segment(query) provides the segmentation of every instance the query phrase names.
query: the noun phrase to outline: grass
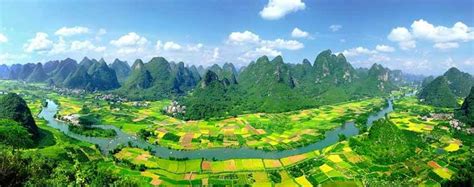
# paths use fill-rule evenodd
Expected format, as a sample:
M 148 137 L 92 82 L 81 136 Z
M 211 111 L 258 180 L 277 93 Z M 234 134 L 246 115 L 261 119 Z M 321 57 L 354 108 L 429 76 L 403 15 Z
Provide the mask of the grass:
M 362 153 L 352 148 L 346 140 L 323 149 L 280 159 L 236 159 L 215 161 L 198 159 L 194 160 L 170 160 L 159 158 L 142 149 L 127 147 L 110 156 L 103 156 L 93 145 L 75 140 L 48 126 L 41 119 L 35 119 L 40 128 L 42 137 L 36 147 L 25 151 L 28 154 L 40 154 L 53 158 L 66 158 L 70 155 L 80 155 L 90 160 L 96 160 L 101 168 L 110 168 L 115 173 L 135 179 L 140 182 L 139 186 L 150 186 L 157 184 L 165 186 L 204 185 L 217 186 L 221 185 L 236 186 L 252 185 L 257 186 L 360 186 L 379 181 L 389 181 L 398 186 L 440 186 L 444 181 L 452 180 L 460 168 L 454 167 L 456 162 L 468 158 L 471 148 L 469 142 L 452 134 L 444 121 L 429 120 L 425 121 L 421 120 L 421 113 L 441 111 L 445 110 L 420 104 L 413 98 L 403 98 L 395 102 L 395 111 L 389 115 L 397 128 L 404 129 L 425 137 L 422 143 L 426 146 L 416 146 L 414 154 L 401 161 L 382 165 L 378 163 L 369 155 L 373 150 Z M 341 125 L 338 116 L 348 116 L 347 120 L 355 115 L 368 111 L 379 104 L 383 104 L 383 100 L 377 99 L 327 106 L 319 108 L 278 114 L 248 114 L 228 119 L 216 121 L 194 121 L 184 122 L 160 114 L 160 107 L 166 105 L 167 101 L 151 102 L 149 107 L 133 107 L 131 103 L 124 103 L 118 106 L 112 106 L 105 102 L 93 100 L 91 95 L 86 95 L 83 101 L 90 106 L 93 112 L 100 114 L 102 122 L 120 127 L 127 133 L 134 134 L 140 129 L 148 129 L 154 132 L 154 139 L 157 143 L 183 149 L 182 137 L 192 133 L 191 147 L 186 149 L 210 148 L 228 146 L 237 146 L 232 142 L 237 142 L 239 146 L 245 146 L 262 149 L 285 149 L 299 146 L 307 140 L 305 135 L 310 135 L 311 141 L 315 140 L 327 130 Z M 62 102 L 61 107 L 65 114 L 78 111 L 82 106 L 78 98 L 61 96 L 53 93 L 25 90 L 21 88 L 14 88 L 19 92 L 23 93 L 33 113 L 38 113 L 41 108 L 42 95 Z M 162 139 L 167 132 L 180 137 L 178 141 Z M 144 171 L 140 171 L 131 165 L 145 165 Z M 0 89 L 6 85 L 0 80 Z M 287 124 L 273 122 L 282 120 Z M 358 139 L 363 138 L 365 134 L 354 138 Z M 73 106 L 67 106 L 69 102 Z

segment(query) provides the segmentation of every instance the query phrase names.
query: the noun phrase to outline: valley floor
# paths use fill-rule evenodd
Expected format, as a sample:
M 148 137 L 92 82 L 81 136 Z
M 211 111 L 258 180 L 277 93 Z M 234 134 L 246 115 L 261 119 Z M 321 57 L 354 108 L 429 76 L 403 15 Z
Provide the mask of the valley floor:
M 365 133 L 348 140 L 343 140 L 326 148 L 279 159 L 246 159 L 212 160 L 197 159 L 187 160 L 164 159 L 155 156 L 147 150 L 131 147 L 125 147 L 115 150 L 112 155 L 104 156 L 94 145 L 72 139 L 57 130 L 46 125 L 45 120 L 34 118 L 44 134 L 37 148 L 24 150 L 25 154 L 41 154 L 56 159 L 73 159 L 78 161 L 96 161 L 100 167 L 111 169 L 114 173 L 134 179 L 144 186 L 162 185 L 166 186 L 189 185 L 243 185 L 266 186 L 306 186 L 322 184 L 324 186 L 355 186 L 372 185 L 376 186 L 405 185 L 438 186 L 454 178 L 461 169 L 463 164 L 472 160 L 472 138 L 462 136 L 450 127 L 449 118 L 436 118 L 424 117 L 431 113 L 453 113 L 451 109 L 437 108 L 420 104 L 414 96 L 397 99 L 394 104 L 394 111 L 387 116 L 398 128 L 412 132 L 422 138 L 418 144 L 410 144 L 415 151 L 405 160 L 393 163 L 380 163 L 372 155 L 380 155 L 379 150 L 370 150 L 366 152 L 357 151 L 351 141 L 358 140 L 365 142 L 369 133 Z M 150 142 L 176 149 L 203 149 L 221 147 L 235 147 L 244 146 L 257 149 L 272 150 L 292 149 L 321 139 L 325 131 L 340 126 L 344 121 L 358 119 L 363 120 L 368 114 L 378 110 L 386 104 L 383 98 L 376 98 L 321 107 L 314 109 L 275 114 L 247 114 L 227 119 L 219 119 L 208 121 L 194 121 L 186 122 L 161 114 L 161 109 L 171 101 L 162 101 L 142 103 L 128 102 L 118 104 L 95 99 L 95 95 L 75 96 L 66 96 L 39 89 L 39 85 L 22 85 L 15 82 L 0 81 L 0 89 L 20 93 L 27 102 L 33 114 L 39 114 L 45 97 L 59 102 L 61 108 L 59 115 L 64 116 L 80 113 L 85 105 L 91 113 L 100 115 L 102 123 L 117 126 L 127 133 L 140 135 L 144 132 L 151 132 L 145 138 Z M 381 141 L 379 147 L 385 144 Z

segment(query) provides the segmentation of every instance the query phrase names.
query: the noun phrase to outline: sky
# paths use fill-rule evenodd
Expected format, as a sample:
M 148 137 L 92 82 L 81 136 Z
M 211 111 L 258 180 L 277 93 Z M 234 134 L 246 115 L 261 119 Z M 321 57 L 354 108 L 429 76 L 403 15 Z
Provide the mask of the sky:
M 334 53 L 343 53 L 354 67 L 369 67 L 376 62 L 392 69 L 399 69 L 408 73 L 428 75 L 439 75 L 452 66 L 474 75 L 474 0 L 371 0 L 199 0 L 157 0 L 153 1 L 135 0 L 118 0 L 114 1 L 96 0 L 47 0 L 43 1 L 23 0 L 0 0 L 0 64 L 31 63 L 59 60 L 69 57 L 79 61 L 85 56 L 98 59 L 103 57 L 108 63 L 118 58 L 131 64 L 138 58 L 148 61 L 153 57 L 162 56 L 171 61 L 182 61 L 186 64 L 202 65 L 206 66 L 230 62 L 238 66 L 244 66 L 264 54 L 272 58 L 281 54 L 286 63 L 301 63 L 305 58 L 313 62 L 319 52 L 329 49 Z

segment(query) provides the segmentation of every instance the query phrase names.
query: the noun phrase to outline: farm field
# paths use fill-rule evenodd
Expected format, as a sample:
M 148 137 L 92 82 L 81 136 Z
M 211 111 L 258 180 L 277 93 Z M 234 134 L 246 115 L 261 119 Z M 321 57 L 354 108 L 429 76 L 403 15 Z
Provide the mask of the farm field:
M 165 159 L 154 156 L 152 152 L 143 149 L 125 146 L 119 148 L 109 155 L 102 155 L 94 145 L 69 138 L 57 130 L 46 125 L 44 120 L 35 118 L 44 136 L 36 148 L 25 150 L 25 154 L 38 154 L 56 159 L 66 159 L 67 155 L 82 155 L 73 159 L 82 162 L 94 160 L 98 162 L 97 167 L 136 180 L 143 186 L 151 186 L 162 185 L 167 186 L 192 185 L 243 185 L 266 186 L 306 186 L 310 185 L 339 186 L 394 185 L 392 184 L 437 186 L 452 179 L 459 170 L 459 164 L 466 162 L 471 155 L 472 139 L 465 140 L 450 133 L 449 123 L 443 119 L 422 119 L 426 114 L 438 112 L 453 112 L 449 109 L 433 107 L 421 104 L 414 97 L 405 97 L 394 101 L 394 111 L 389 114 L 388 118 L 397 130 L 421 137 L 416 143 L 405 148 L 411 152 L 403 161 L 384 163 L 373 157 L 379 154 L 378 149 L 360 151 L 351 141 L 371 142 L 366 140 L 371 131 L 335 144 L 326 148 L 279 159 L 245 159 L 213 160 L 197 159 L 187 160 Z M 94 100 L 94 95 L 87 95 L 81 98 L 49 93 L 47 97 L 59 102 L 61 109 L 61 115 L 69 115 L 80 111 L 86 104 L 91 111 L 100 115 L 103 123 L 116 124 L 128 133 L 138 133 L 139 130 L 127 131 L 126 128 L 157 129 L 152 139 L 160 141 L 167 133 L 160 133 L 160 128 L 184 137 L 193 132 L 191 142 L 196 144 L 195 148 L 209 148 L 223 146 L 225 144 L 203 147 L 199 147 L 194 137 L 194 132 L 200 132 L 200 139 L 211 133 L 221 134 L 226 141 L 228 136 L 237 134 L 248 138 L 273 132 L 268 137 L 264 136 L 259 142 L 273 136 L 276 145 L 284 143 L 284 136 L 276 136 L 280 131 L 284 134 L 290 134 L 299 130 L 305 132 L 321 132 L 341 125 L 337 117 L 342 115 L 347 119 L 384 105 L 384 99 L 372 99 L 323 107 L 315 109 L 273 114 L 248 114 L 221 120 L 184 122 L 157 112 L 167 101 L 149 102 L 148 107 L 134 107 L 132 102 L 123 103 L 118 106 L 107 102 Z M 18 87 L 14 90 L 22 94 L 34 114 L 39 114 L 44 97 L 42 89 L 26 89 Z M 290 126 L 284 127 L 267 128 L 277 119 L 285 119 Z M 118 123 L 121 118 L 115 115 L 121 110 L 128 116 L 123 123 Z M 141 115 L 148 115 L 144 119 L 134 122 L 124 122 Z M 0 89 L 11 89 L 12 84 L 0 83 Z M 249 124 L 254 124 L 255 135 L 248 129 Z M 267 142 L 263 141 L 259 146 L 272 146 Z M 171 140 L 161 140 L 168 145 L 173 145 Z M 147 120 L 158 121 L 152 124 L 146 123 Z M 317 128 L 310 124 L 321 124 Z M 207 145 L 216 142 L 208 141 Z M 176 145 L 176 149 L 184 149 Z M 113 112 L 107 112 L 111 107 Z M 183 141 L 181 137 L 175 140 Z M 322 116 L 328 120 L 321 120 Z M 385 134 L 397 134 L 390 132 Z
M 140 136 L 151 143 L 179 150 L 188 150 L 227 147 L 246 147 L 265 150 L 284 150 L 303 146 L 323 139 L 325 132 L 341 126 L 346 122 L 357 120 L 365 123 L 367 116 L 382 109 L 387 104 L 384 98 L 376 98 L 322 106 L 318 108 L 281 113 L 264 113 L 246 114 L 224 119 L 220 119 L 192 121 L 185 121 L 162 114 L 162 108 L 171 102 L 166 100 L 162 101 L 128 102 L 113 103 L 97 99 L 95 94 L 84 94 L 79 96 L 63 95 L 43 90 L 38 87 L 35 92 L 27 91 L 33 95 L 53 100 L 60 106 L 59 116 L 78 114 L 85 108 L 100 119 L 100 123 L 119 127 L 124 133 Z M 141 136 L 140 132 L 148 132 L 146 137 Z M 14 90 L 20 93 L 27 90 Z

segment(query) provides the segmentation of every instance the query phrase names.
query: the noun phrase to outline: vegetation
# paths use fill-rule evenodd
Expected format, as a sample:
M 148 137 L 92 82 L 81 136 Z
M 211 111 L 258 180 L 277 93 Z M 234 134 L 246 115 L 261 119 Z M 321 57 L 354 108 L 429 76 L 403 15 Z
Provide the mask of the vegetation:
M 198 106 L 210 107 L 210 111 L 188 108 L 198 120 L 185 121 L 165 115 L 161 111 L 171 100 L 135 102 L 130 100 L 117 102 L 99 98 L 107 93 L 101 92 L 74 94 L 57 92 L 43 83 L 23 83 L 11 81 L 0 81 L 0 89 L 13 94 L 3 95 L 0 101 L 7 103 L 0 106 L 2 116 L 0 120 L 0 180 L 3 186 L 182 186 L 224 186 L 361 186 L 365 185 L 374 186 L 472 186 L 473 170 L 472 147 L 474 140 L 468 131 L 457 129 L 450 124 L 455 109 L 428 105 L 413 96 L 403 96 L 415 88 L 403 89 L 391 93 L 395 96 L 394 109 L 385 119 L 375 121 L 372 126 L 365 124 L 370 114 L 386 106 L 385 98 L 372 96 L 388 94 L 395 84 L 390 77 L 399 74 L 376 64 L 369 69 L 352 69 L 343 56 L 326 52 L 318 56 L 314 66 L 306 60 L 302 64 L 294 65 L 284 64 L 280 57 L 271 61 L 262 59 L 249 69 L 236 74 L 231 65 L 220 69 L 216 66 L 206 73 L 194 66 L 180 70 L 179 64 L 167 63 L 161 59 L 155 59 L 153 65 L 171 69 L 171 78 L 182 94 L 192 90 L 181 77 L 203 77 L 190 94 L 183 98 L 183 102 L 187 101 Z M 118 146 L 107 155 L 102 153 L 104 145 L 96 145 L 71 138 L 32 114 L 38 114 L 45 105 L 45 99 L 51 99 L 60 106 L 58 115 L 81 114 L 80 126 L 71 126 L 71 131 L 93 136 L 111 137 L 105 129 L 90 129 L 95 124 L 115 125 L 122 131 L 146 140 L 151 143 L 174 149 L 206 149 L 220 147 L 232 148 L 243 147 L 273 151 L 294 149 L 321 140 L 329 130 L 340 127 L 347 121 L 354 121 L 360 129 L 368 129 L 355 136 L 334 135 L 339 141 L 329 146 L 282 158 L 264 159 L 251 158 L 218 160 L 214 159 L 162 158 L 155 156 L 152 148 L 134 148 L 132 143 Z M 155 89 L 167 87 L 164 82 L 157 80 L 157 72 L 149 73 L 157 67 L 140 68 L 146 65 L 137 61 L 132 70 L 145 70 L 140 79 L 147 81 L 132 85 L 124 94 L 131 94 L 134 86 L 137 93 L 144 90 L 153 97 Z M 454 117 L 463 121 L 470 120 L 472 91 Z M 76 68 L 93 72 L 101 64 L 94 60 L 83 60 Z M 56 61 L 42 67 L 49 76 L 65 62 Z M 37 139 L 24 124 L 31 117 L 37 129 Z M 253 113 L 252 106 L 258 107 L 256 103 L 264 105 L 270 112 Z M 297 110 L 291 106 L 277 111 L 286 104 L 291 105 L 289 98 L 295 99 L 295 104 L 306 109 Z M 202 101 L 193 100 L 207 96 L 225 99 L 214 102 L 210 99 Z M 257 84 L 252 80 L 267 84 L 270 89 L 249 87 Z M 272 103 L 264 97 L 276 99 L 287 104 Z M 27 75 L 30 68 L 33 72 L 36 66 L 28 65 L 23 71 Z M 178 92 L 161 92 L 156 94 L 173 95 Z M 315 86 L 309 86 L 315 79 L 321 81 Z M 369 90 L 380 92 L 373 95 L 369 94 Z M 340 98 L 334 98 L 334 94 L 342 94 Z M 251 96 L 248 101 L 243 100 L 244 96 Z
M 472 87 L 470 93 L 464 100 L 462 105 L 460 109 L 456 111 L 456 117 L 465 123 L 472 127 L 474 127 L 474 87 Z
M 29 147 L 33 145 L 33 141 L 31 137 L 31 135 L 27 130 L 26 128 L 14 121 L 9 119 L 0 119 L 0 143 L 6 145 L 10 146 L 14 148 L 22 148 Z
M 369 96 L 379 96 L 386 95 L 397 87 L 390 80 L 390 70 L 376 64 L 366 72 L 356 72 L 350 63 L 348 63 L 342 54 L 335 55 L 329 50 L 320 53 L 316 59 L 313 66 L 306 60 L 301 64 L 293 65 L 284 63 L 281 55 L 270 61 L 265 55 L 250 64 L 236 76 L 232 66 L 227 65 L 227 71 L 215 66 L 211 67 L 193 93 L 181 99 L 188 109 L 183 119 L 206 119 L 227 116 L 232 116 L 244 113 L 267 112 L 282 112 L 315 107 L 326 104 L 330 104 L 363 98 Z M 237 77 L 237 81 L 233 80 Z
M 351 138 L 350 143 L 351 148 L 356 152 L 360 154 L 364 154 L 370 157 L 374 161 L 380 164 L 390 164 L 402 161 L 411 156 L 415 154 L 415 149 L 421 141 L 417 134 L 407 131 L 400 130 L 392 121 L 382 119 L 374 122 L 368 133 L 367 137 L 360 139 Z
M 0 118 L 11 119 L 17 122 L 27 129 L 29 133 L 32 133 L 33 138 L 37 138 L 39 134 L 38 129 L 32 116 L 30 110 L 27 105 L 25 101 L 19 95 L 12 93 L 6 95 L 0 96 Z
M 115 130 L 111 129 L 104 129 L 96 127 L 75 126 L 73 126 L 72 124 L 70 127 L 69 125 L 69 130 L 77 134 L 80 134 L 85 136 L 96 137 L 100 137 L 109 138 L 117 136 Z
M 458 106 L 457 100 L 456 97 L 451 91 L 449 87 L 448 81 L 445 76 L 440 76 L 432 81 L 425 87 L 422 89 L 418 96 L 419 98 L 423 100 L 424 103 L 435 106 L 440 107 L 449 107 L 453 108 Z

